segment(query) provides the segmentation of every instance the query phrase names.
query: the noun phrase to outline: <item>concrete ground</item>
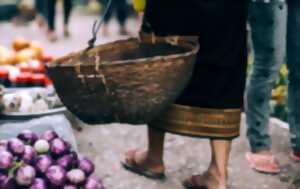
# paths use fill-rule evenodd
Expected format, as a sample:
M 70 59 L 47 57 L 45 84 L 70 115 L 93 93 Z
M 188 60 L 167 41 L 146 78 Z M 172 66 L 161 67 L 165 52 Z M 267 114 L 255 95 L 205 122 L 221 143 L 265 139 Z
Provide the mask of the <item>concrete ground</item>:
M 208 167 L 210 156 L 209 141 L 167 134 L 164 159 L 167 167 L 167 180 L 163 182 L 152 181 L 125 171 L 120 165 L 124 153 L 127 149 L 138 148 L 144 149 L 146 145 L 146 126 L 141 126 L 121 125 L 117 124 L 107 125 L 89 126 L 82 124 L 83 128 L 83 132 L 77 132 L 76 134 L 80 151 L 94 159 L 97 164 L 97 171 L 104 179 L 105 183 L 108 188 L 119 189 L 125 189 L 129 188 L 134 189 L 184 189 L 181 185 L 181 181 L 192 174 L 203 172 Z M 292 163 L 287 156 L 288 148 L 288 133 L 286 129 L 282 129 L 275 125 L 271 125 L 271 133 L 273 140 L 273 148 L 275 153 L 283 167 L 283 172 L 280 176 L 263 175 L 252 171 L 248 166 L 244 156 L 249 149 L 245 134 L 245 125 L 243 120 L 242 127 L 242 134 L 240 138 L 234 141 L 229 168 L 230 180 L 230 189 L 300 189 L 300 185 L 296 186 L 291 183 L 300 182 L 300 164 Z
M 200 173 L 208 167 L 210 150 L 207 141 L 191 138 L 172 135 L 167 136 L 165 148 L 165 161 L 167 168 L 167 173 L 168 179 L 164 182 L 152 181 L 142 177 L 135 175 L 123 170 L 119 163 L 127 149 L 139 147 L 144 148 L 146 144 L 146 126 L 113 125 L 89 126 L 80 123 L 84 130 L 80 132 L 75 131 L 79 146 L 80 152 L 89 156 L 97 163 L 97 172 L 104 180 L 106 186 L 110 189 L 182 189 L 181 180 L 195 173 Z M 300 189 L 300 165 L 291 162 L 287 156 L 288 148 L 288 131 L 271 124 L 271 131 L 274 151 L 280 162 L 284 168 L 284 173 L 279 176 L 264 175 L 256 173 L 249 168 L 244 158 L 245 152 L 249 149 L 245 135 L 245 125 L 243 120 L 242 126 L 243 130 L 241 137 L 234 142 L 229 169 L 231 189 Z M 10 23 L 0 23 L 0 45 L 9 46 L 14 37 L 21 36 L 34 40 L 39 40 L 45 48 L 47 53 L 56 56 L 60 56 L 70 52 L 85 48 L 88 40 L 91 36 L 91 26 L 96 16 L 84 15 L 76 13 L 72 17 L 70 29 L 72 34 L 71 38 L 65 39 L 61 37 L 61 19 L 59 19 L 58 26 L 59 41 L 55 43 L 48 42 L 43 32 L 33 23 L 26 26 L 16 26 Z M 121 36 L 115 34 L 110 37 L 106 37 L 100 36 L 98 44 L 121 38 Z M 128 27 L 134 36 L 138 29 L 137 23 L 130 19 Z M 114 20 L 111 26 L 114 34 L 117 31 L 117 26 Z M 292 183 L 298 183 L 298 186 Z

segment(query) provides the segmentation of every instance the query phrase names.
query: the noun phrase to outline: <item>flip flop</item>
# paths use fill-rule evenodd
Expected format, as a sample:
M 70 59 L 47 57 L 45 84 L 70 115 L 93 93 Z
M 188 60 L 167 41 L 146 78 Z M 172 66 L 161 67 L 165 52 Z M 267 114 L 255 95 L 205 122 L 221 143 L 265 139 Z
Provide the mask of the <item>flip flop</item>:
M 150 170 L 145 169 L 140 167 L 139 166 L 136 162 L 134 158 L 135 154 L 136 154 L 137 150 L 133 150 L 129 152 L 131 158 L 129 158 L 131 162 L 130 162 L 127 160 L 126 160 L 122 162 L 121 163 L 124 168 L 129 171 L 139 175 L 142 176 L 146 177 L 150 179 L 157 180 L 162 180 L 166 179 L 165 173 L 156 173 Z
M 296 151 L 290 150 L 289 153 L 290 158 L 294 161 L 298 163 L 300 163 L 300 154 L 295 152 Z
M 248 161 L 250 168 L 260 173 L 269 174 L 277 174 L 281 172 L 279 164 L 276 159 L 273 155 L 266 155 L 256 154 L 248 152 L 247 154 L 246 152 L 246 160 Z M 265 162 L 266 163 L 261 163 L 261 162 Z
M 183 186 L 187 189 L 207 189 L 207 187 L 203 186 L 199 186 L 199 183 L 197 181 L 197 177 L 200 178 L 198 177 L 202 177 L 201 175 L 197 175 L 197 176 L 192 176 L 192 177 L 188 179 L 183 182 Z

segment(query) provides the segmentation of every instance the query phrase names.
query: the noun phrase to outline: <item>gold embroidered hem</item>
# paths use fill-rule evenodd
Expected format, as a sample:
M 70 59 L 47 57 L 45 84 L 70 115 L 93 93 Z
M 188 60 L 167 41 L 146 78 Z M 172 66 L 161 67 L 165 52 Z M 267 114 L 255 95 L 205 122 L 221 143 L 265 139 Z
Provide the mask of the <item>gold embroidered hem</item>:
M 212 109 L 202 108 L 180 105 L 173 105 L 168 109 L 156 120 L 151 123 L 150 126 L 155 128 L 174 133 L 184 135 L 192 136 L 197 137 L 212 138 L 231 139 L 239 136 L 240 132 L 241 110 L 239 109 Z

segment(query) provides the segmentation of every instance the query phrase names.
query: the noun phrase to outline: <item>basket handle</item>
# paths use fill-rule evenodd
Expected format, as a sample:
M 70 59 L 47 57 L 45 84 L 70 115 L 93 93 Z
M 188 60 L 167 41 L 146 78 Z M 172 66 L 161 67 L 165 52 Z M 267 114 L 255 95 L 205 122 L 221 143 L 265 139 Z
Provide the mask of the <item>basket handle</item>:
M 88 42 L 88 46 L 86 50 L 91 50 L 89 49 L 94 48 L 96 40 L 97 40 L 97 35 L 104 21 L 104 17 L 106 17 L 110 8 L 111 8 L 111 5 L 113 0 L 108 0 L 108 3 L 106 7 L 103 15 L 100 21 L 96 20 L 94 21 L 92 29 L 92 37 Z

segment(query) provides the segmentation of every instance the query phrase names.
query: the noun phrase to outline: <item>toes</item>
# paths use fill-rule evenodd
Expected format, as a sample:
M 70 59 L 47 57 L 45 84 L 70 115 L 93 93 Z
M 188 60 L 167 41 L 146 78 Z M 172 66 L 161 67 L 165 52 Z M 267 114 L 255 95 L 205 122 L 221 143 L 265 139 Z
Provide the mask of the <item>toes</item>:
M 135 155 L 137 152 L 136 148 L 135 150 L 130 150 L 125 153 L 125 162 L 131 164 L 135 164 Z

